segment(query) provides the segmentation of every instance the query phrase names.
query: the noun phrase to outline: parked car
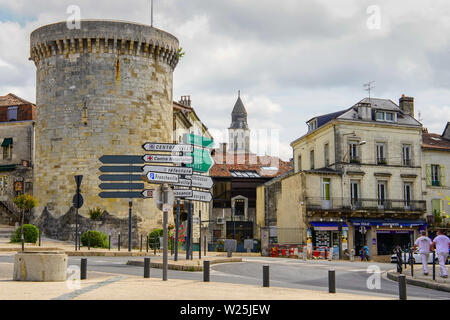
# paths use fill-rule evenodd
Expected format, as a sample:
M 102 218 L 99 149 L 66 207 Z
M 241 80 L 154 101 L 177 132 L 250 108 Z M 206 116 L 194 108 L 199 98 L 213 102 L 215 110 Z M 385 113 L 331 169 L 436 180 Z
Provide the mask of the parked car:
M 418 249 L 417 248 L 413 254 L 413 263 L 418 264 L 422 263 L 420 254 L 419 253 Z M 403 264 L 406 258 L 407 263 L 410 264 L 409 257 L 409 252 L 407 252 L 403 251 L 402 254 Z M 393 263 L 397 263 L 397 254 L 395 253 L 391 255 L 390 262 Z M 428 263 L 431 264 L 433 263 L 433 256 L 431 252 L 428 259 Z M 439 264 L 437 254 L 435 258 L 436 264 Z M 450 265 L 450 254 L 449 256 L 446 263 Z

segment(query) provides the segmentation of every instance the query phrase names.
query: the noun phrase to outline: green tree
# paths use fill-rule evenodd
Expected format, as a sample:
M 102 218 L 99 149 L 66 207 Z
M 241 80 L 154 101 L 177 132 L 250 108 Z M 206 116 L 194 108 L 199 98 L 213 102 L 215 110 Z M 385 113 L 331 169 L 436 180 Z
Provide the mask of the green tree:
M 25 212 L 30 210 L 34 208 L 37 204 L 38 200 L 31 195 L 27 194 L 16 196 L 13 200 L 14 203 L 21 212 L 21 226 L 20 224 L 21 230 L 22 251 L 24 251 L 24 232 L 23 228 L 24 222 L 24 218 Z

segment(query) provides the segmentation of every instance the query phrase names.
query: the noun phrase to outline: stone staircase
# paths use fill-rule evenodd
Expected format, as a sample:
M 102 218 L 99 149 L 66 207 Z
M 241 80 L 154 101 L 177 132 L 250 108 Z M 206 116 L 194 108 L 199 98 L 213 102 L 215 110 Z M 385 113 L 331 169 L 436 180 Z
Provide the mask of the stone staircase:
M 0 225 L 0 242 L 4 242 L 2 243 L 9 242 L 10 240 L 11 235 L 14 231 L 14 227 L 5 225 Z

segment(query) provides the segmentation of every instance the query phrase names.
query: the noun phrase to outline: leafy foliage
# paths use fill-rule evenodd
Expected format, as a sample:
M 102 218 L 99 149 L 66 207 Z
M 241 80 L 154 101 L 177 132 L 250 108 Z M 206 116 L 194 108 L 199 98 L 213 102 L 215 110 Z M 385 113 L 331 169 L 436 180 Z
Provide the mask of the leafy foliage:
M 96 208 L 90 209 L 88 213 L 91 220 L 100 220 L 103 214 L 103 211 L 98 207 Z
M 39 237 L 39 229 L 35 226 L 30 224 L 26 224 L 23 226 L 24 234 L 24 242 L 27 243 L 36 243 Z M 11 238 L 11 242 L 14 243 L 20 243 L 21 241 L 21 233 L 22 227 L 19 227 L 14 234 L 12 234 Z
M 89 237 L 90 246 L 94 248 L 108 248 L 108 238 L 107 234 L 100 232 L 93 230 L 95 231 L 90 231 L 86 232 L 82 235 L 81 240 L 83 246 L 88 246 L 88 239 Z
M 38 201 L 38 200 L 31 195 L 27 194 L 23 194 L 14 198 L 13 201 L 14 203 L 18 208 L 19 209 L 23 211 L 32 209 L 37 205 Z

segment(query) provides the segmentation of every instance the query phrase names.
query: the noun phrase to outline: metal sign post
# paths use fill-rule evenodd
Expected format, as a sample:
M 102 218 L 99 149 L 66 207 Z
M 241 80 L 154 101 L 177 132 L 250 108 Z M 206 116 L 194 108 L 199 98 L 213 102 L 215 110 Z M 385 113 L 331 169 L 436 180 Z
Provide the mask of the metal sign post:
M 178 252 L 179 234 L 180 216 L 180 199 L 177 199 L 177 203 L 176 222 L 176 227 L 175 246 L 175 254 L 174 261 L 178 261 Z
M 75 251 L 77 251 L 78 245 L 78 239 L 79 235 L 78 226 L 78 210 L 83 204 L 83 199 L 81 193 L 80 187 L 82 182 L 83 176 L 78 174 L 75 178 L 76 186 L 77 184 L 76 194 L 74 198 L 74 205 L 76 209 L 76 223 L 75 246 Z

